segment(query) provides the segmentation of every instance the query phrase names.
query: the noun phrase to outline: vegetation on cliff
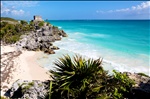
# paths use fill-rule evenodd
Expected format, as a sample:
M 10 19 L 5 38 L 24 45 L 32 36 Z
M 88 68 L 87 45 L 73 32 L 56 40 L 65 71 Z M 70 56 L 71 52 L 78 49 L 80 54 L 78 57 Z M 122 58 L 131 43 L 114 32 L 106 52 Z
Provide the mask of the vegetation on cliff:
M 60 58 L 54 63 L 56 66 L 56 71 L 54 70 L 50 70 L 50 74 L 51 72 L 53 80 L 45 83 L 33 82 L 22 84 L 17 87 L 21 89 L 21 95 L 20 97 L 24 95 L 24 96 L 28 95 L 28 98 L 31 98 L 31 95 L 35 96 L 35 95 L 43 97 L 45 97 L 45 92 L 46 94 L 49 90 L 48 94 L 47 98 L 56 99 L 122 99 L 126 98 L 129 99 L 133 99 L 131 89 L 134 84 L 134 81 L 127 76 L 127 74 L 118 72 L 114 70 L 114 74 L 109 76 L 108 72 L 103 69 L 102 64 L 102 59 L 92 60 L 94 59 L 86 59 L 80 56 L 74 56 L 72 59 L 70 56 L 66 55 L 62 58 Z M 43 51 L 47 53 L 54 53 L 53 50 L 60 49 L 52 45 L 51 42 L 62 39 L 59 37 L 61 36 L 66 37 L 67 35 L 63 30 L 59 30 L 57 26 L 52 26 L 51 28 L 47 27 L 43 27 L 44 25 L 48 26 L 52 25 L 50 23 L 46 23 L 43 21 L 38 22 L 30 21 L 29 23 L 23 20 L 18 21 L 14 19 L 5 18 L 1 18 L 1 22 L 0 27 L 1 25 L 0 39 L 5 42 L 8 43 L 14 43 L 19 40 L 21 35 L 24 34 L 28 33 L 29 31 L 33 31 L 37 28 L 42 28 L 36 32 L 35 32 L 27 37 L 26 35 L 25 37 L 28 45 L 21 45 L 20 41 L 18 44 L 20 47 L 20 45 L 30 50 L 35 50 L 38 48 Z M 138 74 L 142 76 L 148 77 L 148 76 L 142 73 Z M 53 32 L 49 32 L 52 30 L 53 28 Z M 33 93 L 33 88 L 34 90 L 35 93 Z M 13 92 L 17 95 L 18 93 Z M 12 87 L 12 91 L 14 91 L 13 89 Z M 36 38 L 39 37 L 39 39 Z M 19 93 L 18 89 L 17 90 Z M 49 85 L 49 89 L 48 88 Z
M 15 42 L 19 40 L 21 35 L 25 34 L 31 31 L 34 31 L 35 29 L 35 23 L 31 21 L 28 23 L 28 22 L 24 20 L 20 20 L 20 21 L 10 18 L 6 17 L 1 17 L 1 21 L 0 26 L 1 27 L 0 34 L 0 40 L 1 40 L 6 43 L 9 44 L 15 43 Z M 44 20 L 43 22 L 38 22 L 37 25 L 38 23 L 38 28 L 41 28 L 44 24 Z
M 31 25 L 26 22 L 27 21 L 21 20 L 20 22 L 14 19 L 10 18 L 1 18 L 1 22 L 0 26 L 1 26 L 0 36 L 0 40 L 1 40 L 6 43 L 9 44 L 15 43 L 15 42 L 19 40 L 21 35 L 26 33 L 27 32 L 32 30 L 33 29 Z
M 78 56 L 76 56 L 72 58 L 69 56 L 67 55 L 62 58 L 60 58 L 54 63 L 56 66 L 56 71 L 52 70 L 50 71 L 52 74 L 53 81 L 52 84 L 51 91 L 50 95 L 52 99 L 54 98 L 61 99 L 116 99 L 129 98 L 130 94 L 130 89 L 134 83 L 133 80 L 129 79 L 129 77 L 125 74 L 123 74 L 119 72 L 113 71 L 114 73 L 112 76 L 108 75 L 107 71 L 105 71 L 102 67 L 102 59 L 95 60 L 91 59 L 86 60 L 85 58 Z
M 18 21 L 12 18 L 6 17 L 1 17 L 1 21 L 9 21 L 14 22 L 18 22 Z

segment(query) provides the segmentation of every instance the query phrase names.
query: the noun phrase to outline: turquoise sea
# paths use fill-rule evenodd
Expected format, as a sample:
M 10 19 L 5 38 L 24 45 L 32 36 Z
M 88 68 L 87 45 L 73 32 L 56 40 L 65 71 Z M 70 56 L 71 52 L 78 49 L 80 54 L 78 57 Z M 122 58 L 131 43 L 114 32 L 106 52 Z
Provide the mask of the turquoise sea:
M 150 20 L 48 20 L 48 23 L 49 22 L 55 26 L 57 26 L 61 29 L 62 29 L 68 34 L 68 38 L 64 38 L 60 41 L 57 41 L 53 44 L 60 48 L 60 50 L 54 51 L 57 53 L 53 55 L 42 56 L 40 57 L 38 62 L 46 68 L 49 69 L 53 69 L 54 65 L 52 64 L 58 57 L 62 57 L 63 53 L 64 54 L 74 55 L 75 53 L 83 56 L 96 59 L 100 57 L 103 58 L 103 65 L 105 69 L 110 71 L 110 72 L 114 69 L 115 69 L 122 72 L 126 71 L 131 72 L 142 72 L 147 74 L 150 75 L 150 43 Z M 43 58 L 43 57 L 47 57 L 48 58 Z

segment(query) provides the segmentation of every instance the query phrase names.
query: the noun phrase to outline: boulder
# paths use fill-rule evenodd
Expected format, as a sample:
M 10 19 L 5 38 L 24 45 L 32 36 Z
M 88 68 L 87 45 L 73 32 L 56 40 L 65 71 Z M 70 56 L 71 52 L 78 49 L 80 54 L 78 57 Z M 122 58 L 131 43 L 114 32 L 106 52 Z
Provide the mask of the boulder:
M 57 50 L 60 49 L 56 46 L 51 46 L 51 49 L 53 50 Z
M 62 31 L 62 37 L 67 37 L 67 35 L 62 29 L 61 33 Z
M 51 36 L 40 36 L 42 37 L 38 37 L 38 41 L 41 42 L 54 42 L 55 41 L 55 37 Z
M 48 26 L 44 26 L 43 28 L 42 26 L 42 31 L 49 31 L 50 29 L 50 27 Z
M 30 39 L 30 41 L 27 41 L 27 45 L 26 43 L 25 48 L 28 50 L 34 50 L 39 47 L 38 46 L 38 45 L 35 39 Z
M 44 53 L 51 54 L 55 54 L 55 52 L 51 49 L 47 50 L 45 50 Z
M 12 99 L 19 99 L 17 98 L 22 99 L 45 99 L 47 94 L 48 94 L 49 86 L 49 80 L 43 81 L 33 80 L 29 81 L 25 80 L 19 80 L 15 82 L 9 90 L 9 91 L 6 92 L 7 96 L 11 98 Z
M 42 36 L 53 36 L 53 33 L 50 31 L 43 31 L 42 34 Z
M 131 87 L 132 93 L 134 98 L 132 99 L 150 99 L 150 77 L 145 76 L 141 75 L 140 75 L 137 73 L 130 73 L 128 72 L 126 73 L 129 78 L 134 80 L 135 84 L 133 87 L 132 89 Z
M 61 37 L 58 35 L 54 35 L 55 40 L 61 40 Z

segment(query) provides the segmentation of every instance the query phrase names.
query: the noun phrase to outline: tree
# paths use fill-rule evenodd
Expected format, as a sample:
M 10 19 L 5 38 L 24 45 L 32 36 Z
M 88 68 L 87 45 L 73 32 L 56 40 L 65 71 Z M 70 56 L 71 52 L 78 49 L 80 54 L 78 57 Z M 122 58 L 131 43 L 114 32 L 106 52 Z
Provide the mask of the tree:
M 20 23 L 23 25 L 27 25 L 28 23 L 24 20 L 20 20 Z
M 8 23 L 9 22 L 1 22 L 0 26 L 1 28 L 5 27 Z
M 21 32 L 22 30 L 22 26 L 23 28 L 22 24 L 17 24 L 15 25 L 15 29 L 17 32 Z
M 2 39 L 5 34 L 5 31 L 1 29 L 0 32 L 0 41 Z

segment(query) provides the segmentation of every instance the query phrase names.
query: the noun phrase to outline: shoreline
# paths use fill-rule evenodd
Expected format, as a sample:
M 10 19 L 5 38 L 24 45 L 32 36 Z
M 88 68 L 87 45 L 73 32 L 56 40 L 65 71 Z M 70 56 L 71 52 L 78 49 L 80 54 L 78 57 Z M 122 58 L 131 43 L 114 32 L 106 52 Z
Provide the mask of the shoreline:
M 69 36 L 68 41 L 65 37 L 64 41 L 62 38 L 61 42 L 56 42 L 54 43 L 55 45 L 60 47 L 61 49 L 60 48 L 59 52 L 63 53 L 63 51 L 70 53 L 76 53 L 82 56 L 84 56 L 88 58 L 98 59 L 99 57 L 103 58 L 103 62 L 105 63 L 104 68 L 111 71 L 114 69 L 120 72 L 124 72 L 139 73 L 145 73 L 145 74 L 150 76 L 150 70 L 148 62 L 148 55 L 144 55 L 146 56 L 139 54 L 138 53 L 136 58 L 134 54 L 133 56 L 130 54 L 122 53 L 115 50 L 110 49 L 102 47 L 97 47 L 96 45 L 88 44 L 84 42 L 77 42 L 78 38 L 73 38 L 74 35 L 73 34 Z M 57 56 L 59 56 L 58 54 Z M 71 39 L 73 40 L 70 40 Z
M 146 65 L 141 66 L 139 65 L 134 65 L 139 63 L 142 61 L 137 61 L 141 59 L 136 58 L 138 59 L 130 58 L 135 62 L 133 62 L 130 60 L 125 56 L 113 56 L 114 53 L 113 52 L 110 56 L 112 57 L 104 57 L 103 60 L 103 67 L 104 69 L 109 71 L 111 75 L 112 71 L 112 70 L 116 70 L 120 72 L 124 72 L 139 73 L 143 73 L 150 76 L 150 68 L 146 67 Z M 100 53 L 101 52 L 97 50 L 99 49 L 96 49 L 97 51 L 94 52 L 93 49 L 90 53 L 90 50 L 86 52 L 86 51 L 82 53 L 81 52 L 79 48 L 79 50 L 75 49 L 72 48 L 72 47 L 71 43 L 73 42 L 67 43 L 65 43 L 70 41 L 68 39 L 67 41 L 65 37 L 65 42 L 62 38 L 61 42 L 55 42 L 54 45 L 58 46 L 62 49 L 57 50 L 55 54 L 50 56 L 46 58 L 45 59 L 47 60 L 41 59 L 40 61 L 42 62 L 39 64 L 44 64 L 46 68 L 53 69 L 52 66 L 54 67 L 53 64 L 51 64 L 54 60 L 59 58 L 62 57 L 64 56 L 62 55 L 69 54 L 71 56 L 75 54 L 80 55 L 84 57 L 89 58 L 98 59 L 98 52 Z M 70 47 L 71 49 L 67 49 L 68 46 L 69 48 L 69 43 L 71 46 Z M 50 64 L 50 66 L 47 65 Z M 88 52 L 89 54 L 86 53 Z M 100 56 L 102 55 L 99 55 L 99 57 Z M 107 56 L 109 56 L 108 54 Z M 117 59 L 118 57 L 118 61 Z M 43 56 L 44 58 L 44 55 Z
M 18 52 L 16 48 L 15 47 L 11 47 L 10 45 L 5 46 L 1 45 L 1 72 L 2 74 L 7 71 L 9 72 L 9 73 L 6 78 L 7 79 L 3 81 L 5 82 L 1 82 L 1 93 L 2 97 L 4 95 L 6 90 L 9 89 L 14 82 L 19 79 L 24 80 L 41 80 L 39 81 L 51 80 L 50 75 L 48 71 L 49 70 L 47 70 L 43 68 L 37 63 L 36 64 L 37 54 L 41 52 L 29 51 L 25 51 L 21 50 L 22 53 L 19 56 L 13 57 L 11 61 L 8 61 L 8 58 L 9 60 L 10 56 L 12 56 L 11 54 L 16 53 Z M 5 60 L 7 60 L 7 64 L 10 64 L 12 62 L 11 66 L 9 70 L 6 69 L 7 65 L 4 66 L 3 63 L 5 63 Z M 10 52 L 12 53 L 9 55 L 7 55 L 7 53 L 11 53 Z M 2 76 L 4 76 L 3 74 Z M 2 80 L 2 77 L 1 78 Z

